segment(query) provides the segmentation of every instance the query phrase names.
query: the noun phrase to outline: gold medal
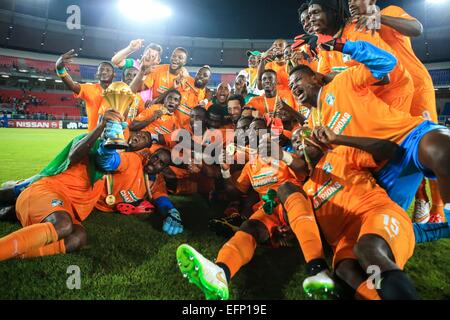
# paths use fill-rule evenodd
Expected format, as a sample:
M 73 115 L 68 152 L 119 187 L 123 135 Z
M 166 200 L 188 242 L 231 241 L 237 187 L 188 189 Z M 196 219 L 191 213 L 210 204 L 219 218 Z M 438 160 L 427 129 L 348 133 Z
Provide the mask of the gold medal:
M 111 206 L 115 204 L 116 200 L 115 196 L 110 194 L 110 196 L 109 194 L 106 198 L 106 203 Z

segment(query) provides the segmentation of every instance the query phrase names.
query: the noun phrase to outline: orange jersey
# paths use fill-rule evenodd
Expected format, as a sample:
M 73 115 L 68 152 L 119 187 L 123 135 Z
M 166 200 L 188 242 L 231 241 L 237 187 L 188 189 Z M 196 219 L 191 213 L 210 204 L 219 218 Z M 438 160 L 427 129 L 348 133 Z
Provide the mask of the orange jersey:
M 153 99 L 164 93 L 169 89 L 174 86 L 174 81 L 177 77 L 177 75 L 170 73 L 170 65 L 166 64 L 162 65 L 159 65 L 150 73 L 145 77 L 144 82 L 145 86 L 149 89 L 153 89 Z
M 165 114 L 160 117 L 143 129 L 143 131 L 147 131 L 153 134 L 159 134 L 166 135 L 170 136 L 176 129 L 180 128 L 180 121 L 179 116 L 176 111 L 172 114 Z M 146 109 L 135 118 L 136 121 L 143 121 L 151 118 L 156 110 L 163 110 L 165 106 L 161 105 L 154 105 L 150 108 Z
M 297 111 L 299 111 L 299 107 L 295 99 L 290 90 L 277 90 L 277 95 L 271 98 L 267 98 L 265 94 L 258 96 L 254 97 L 248 102 L 248 106 L 254 107 L 258 112 L 260 117 L 264 117 L 265 114 L 270 114 L 272 117 L 276 108 L 276 103 L 277 99 L 281 99 L 283 101 L 292 108 Z
M 276 192 L 280 185 L 286 182 L 290 182 L 298 186 L 301 185 L 299 180 L 293 171 L 282 161 L 271 160 L 273 165 L 267 163 L 261 160 L 261 159 L 258 155 L 253 161 L 247 162 L 236 182 L 237 189 L 246 194 L 248 190 L 251 187 L 262 196 L 266 193 L 268 189 L 274 189 Z
M 124 152 L 120 154 L 121 162 L 116 171 L 112 173 L 108 179 L 105 178 L 104 187 L 101 197 L 95 205 L 97 209 L 107 212 L 113 212 L 117 203 L 132 203 L 136 201 L 141 200 L 147 197 L 147 188 L 144 173 L 144 166 L 147 160 L 148 159 L 141 154 L 132 152 Z M 160 174 L 153 176 L 149 176 L 149 186 L 151 195 L 149 200 L 156 199 L 162 196 L 167 196 L 167 193 L 163 176 Z M 112 193 L 117 201 L 114 205 L 110 205 L 106 204 L 105 200 L 108 195 L 108 189 L 106 185 L 109 181 L 112 185 Z
M 410 101 L 403 104 L 395 104 L 395 100 L 401 97 L 408 96 L 412 99 L 414 91 L 414 85 L 411 76 L 399 60 L 393 71 L 389 74 L 390 78 L 389 84 L 378 86 L 373 86 L 371 89 L 376 95 L 389 105 L 393 105 L 401 111 L 410 112 Z M 350 55 L 343 54 L 336 51 L 328 52 L 322 50 L 319 54 L 319 61 L 318 72 L 325 74 L 332 72 L 340 72 L 352 66 L 358 65 L 359 63 L 351 59 Z M 394 51 L 389 45 L 384 42 L 378 33 L 373 34 L 355 31 L 356 24 L 347 24 L 342 31 L 342 38 L 352 41 L 365 41 L 374 45 L 395 55 Z
M 428 71 L 421 61 L 417 57 L 414 52 L 412 47 L 410 38 L 402 34 L 396 30 L 383 24 L 379 33 L 381 37 L 395 52 L 397 58 L 409 72 L 413 80 L 415 89 L 416 92 L 420 91 L 421 95 L 425 91 L 430 92 L 434 97 L 434 89 L 432 79 Z M 381 14 L 385 16 L 396 17 L 409 20 L 416 20 L 398 6 L 388 6 L 381 11 Z M 432 113 L 436 113 L 436 105 L 432 101 L 436 99 L 432 97 L 422 104 L 423 106 L 428 106 Z M 422 105 L 418 105 L 413 101 L 411 109 L 411 114 L 416 115 L 421 115 L 422 113 L 415 109 L 422 106 Z
M 289 90 L 289 77 L 287 71 L 287 67 L 286 62 L 280 65 L 275 61 L 271 61 L 273 62 L 270 62 L 265 65 L 265 70 L 270 69 L 274 70 L 277 74 L 277 88 L 280 89 L 285 90 Z
M 389 140 L 398 144 L 419 124 L 425 120 L 421 117 L 413 117 L 408 113 L 399 111 L 390 107 L 380 99 L 369 89 L 372 84 L 378 81 L 371 73 L 369 69 L 362 65 L 358 65 L 347 70 L 339 74 L 328 84 L 322 88 L 319 94 L 319 105 L 317 109 L 311 111 L 308 122 L 310 126 L 314 126 L 319 120 L 321 125 L 325 125 L 332 129 L 336 134 L 341 134 L 351 136 L 371 137 L 381 139 Z
M 377 167 L 376 163 L 370 154 L 358 149 L 341 146 L 326 154 L 316 165 L 309 179 L 304 185 L 304 190 L 312 200 L 312 202 L 316 217 L 325 238 L 335 251 L 334 264 L 345 258 L 353 258 L 353 249 L 359 234 L 365 234 L 365 229 L 376 230 L 376 234 L 384 235 L 383 215 L 394 218 L 405 226 L 405 234 L 400 235 L 400 241 L 405 239 L 404 244 L 393 241 L 395 236 L 391 231 L 391 237 L 385 238 L 397 256 L 407 255 L 399 265 L 404 264 L 411 254 L 410 249 L 412 239 L 412 249 L 414 244 L 410 219 L 404 211 L 390 199 L 386 192 L 376 182 L 368 169 Z M 344 248 L 342 244 L 347 244 L 349 249 Z
M 69 201 L 74 211 L 75 216 L 78 221 L 84 221 L 94 208 L 96 202 L 97 202 L 103 191 L 104 184 L 103 180 L 96 181 L 92 187 L 88 172 L 87 161 L 83 161 L 71 166 L 65 171 L 57 175 L 43 178 L 35 183 L 41 185 L 45 184 L 50 190 L 56 190 L 60 193 L 64 194 Z
M 189 126 L 190 114 L 193 108 L 194 108 L 198 105 L 200 101 L 204 100 L 206 96 L 206 88 L 201 89 L 195 87 L 194 82 L 194 78 L 190 77 L 183 82 L 183 85 L 176 89 L 181 93 L 182 97 L 178 111 L 180 115 L 181 124 L 183 128 Z
M 99 83 L 93 84 L 88 83 L 84 84 L 79 84 L 81 89 L 79 93 L 75 95 L 76 98 L 80 98 L 85 101 L 86 109 L 88 120 L 88 132 L 92 132 L 97 125 L 98 121 L 98 117 L 99 111 L 103 103 L 103 89 Z

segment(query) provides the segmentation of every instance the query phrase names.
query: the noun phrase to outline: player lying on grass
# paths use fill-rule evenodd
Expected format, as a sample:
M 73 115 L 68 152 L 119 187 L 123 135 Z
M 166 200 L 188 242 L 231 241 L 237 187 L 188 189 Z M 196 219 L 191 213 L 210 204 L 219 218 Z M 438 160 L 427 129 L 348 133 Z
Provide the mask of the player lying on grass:
M 170 162 L 170 154 L 166 149 L 151 154 L 147 151 L 139 153 L 135 152 L 152 146 L 151 135 L 147 132 L 132 132 L 129 141 L 129 147 L 126 152 L 121 155 L 126 162 L 122 166 L 121 172 L 115 172 L 106 175 L 103 190 L 98 201 L 94 206 L 99 209 L 110 212 L 116 210 L 123 214 L 144 213 L 151 213 L 154 205 L 159 213 L 164 217 L 163 230 L 170 235 L 181 233 L 183 229 L 178 211 L 167 197 L 164 180 L 159 172 L 167 167 Z M 107 125 L 103 124 L 113 119 L 117 120 L 119 116 L 115 111 L 106 111 L 104 121 L 90 134 L 77 137 L 42 171 L 38 175 L 26 180 L 30 183 L 47 177 L 55 176 L 64 172 L 84 158 L 98 150 L 101 140 L 98 139 Z M 17 197 L 22 190 L 14 187 L 4 190 L 9 193 L 14 192 L 12 199 L 4 209 L 10 220 L 16 220 L 15 206 Z M 156 170 L 157 173 L 150 174 L 143 169 L 147 162 L 147 169 L 151 164 L 158 167 L 160 163 L 166 164 L 164 168 Z M 116 151 L 108 151 L 102 147 L 103 157 L 109 157 Z M 95 165 L 91 164 L 90 168 L 91 172 L 95 172 Z M 111 199 L 123 200 L 111 203 Z M 96 172 L 101 176 L 106 172 Z
M 364 41 L 347 42 L 339 49 L 363 64 L 344 70 L 329 83 L 322 74 L 314 72 L 308 66 L 299 66 L 293 69 L 290 75 L 290 86 L 293 93 L 301 103 L 312 110 L 309 120 L 309 125 L 327 125 L 337 134 L 343 134 L 349 136 L 363 136 L 389 140 L 399 145 L 401 151 L 391 160 L 378 168 L 374 175 L 381 186 L 386 189 L 390 197 L 406 211 L 424 176 L 431 178 L 437 178 L 447 213 L 450 209 L 450 131 L 446 128 L 430 122 L 419 116 L 414 118 L 409 114 L 391 108 L 369 90 L 370 85 L 389 75 L 396 64 L 396 60 L 393 55 Z
M 379 162 L 389 158 L 399 149 L 395 143 L 376 139 L 366 139 L 370 145 L 371 154 L 355 148 L 340 146 L 330 151 L 311 136 L 311 129 L 299 129 L 294 133 L 293 144 L 298 156 L 290 167 L 309 171 L 309 178 L 301 190 L 298 186 L 288 182 L 280 186 L 279 191 L 280 199 L 286 208 L 288 202 L 303 198 L 305 191 L 311 199 L 317 221 L 324 237 L 333 250 L 333 264 L 335 275 L 351 288 L 356 298 L 370 299 L 416 299 L 417 295 L 412 283 L 403 270 L 404 266 L 413 253 L 415 244 L 414 235 L 411 221 L 405 211 L 391 200 L 385 191 L 376 182 L 369 169 L 377 167 Z M 374 265 L 380 273 L 376 283 L 371 283 L 368 279 Z M 332 133 L 327 127 L 321 127 L 315 130 L 318 137 Z
M 296 197 L 294 201 L 285 202 L 284 208 L 278 201 L 277 190 L 282 183 L 289 182 L 300 187 L 299 179 L 288 167 L 285 163 L 261 158 L 258 154 L 254 160 L 247 163 L 237 181 L 231 180 L 230 165 L 225 162 L 222 166 L 222 172 L 228 191 L 239 194 L 245 194 L 251 186 L 261 195 L 261 205 L 247 221 L 243 223 L 240 229 L 220 250 L 215 264 L 208 260 L 193 248 L 186 244 L 181 245 L 177 251 L 177 259 L 181 272 L 203 291 L 207 299 L 229 299 L 228 284 L 237 271 L 252 259 L 257 246 L 268 242 L 275 229 L 280 226 L 289 224 L 298 239 L 307 264 L 308 277 L 304 283 L 305 291 L 313 295 L 320 295 L 334 289 L 334 283 L 328 273 L 319 232 L 310 203 L 305 196 Z M 258 139 L 258 132 L 267 129 L 265 120 L 257 119 L 252 122 L 249 135 L 250 139 Z

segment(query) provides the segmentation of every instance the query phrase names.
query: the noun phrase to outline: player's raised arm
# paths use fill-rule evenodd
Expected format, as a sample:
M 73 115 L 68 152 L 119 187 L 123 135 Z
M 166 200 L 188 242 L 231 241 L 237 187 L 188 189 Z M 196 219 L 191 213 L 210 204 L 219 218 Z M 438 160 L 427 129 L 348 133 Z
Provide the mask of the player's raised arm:
M 65 53 L 59 57 L 55 64 L 56 72 L 58 77 L 60 77 L 66 86 L 72 91 L 76 94 L 79 94 L 81 90 L 80 84 L 73 80 L 70 75 L 67 71 L 65 67 L 66 64 L 72 63 L 73 59 L 77 56 L 74 49 L 71 49 L 71 50 Z
M 127 59 L 128 56 L 141 48 L 144 42 L 144 39 L 137 39 L 130 41 L 129 45 L 125 48 L 116 53 L 112 58 L 111 61 L 114 65 L 120 68 L 127 67 L 128 60 Z M 131 67 L 133 62 L 134 61 L 131 61 Z
M 339 135 L 335 134 L 331 129 L 325 126 L 320 127 L 315 129 L 313 133 L 315 138 L 321 143 L 325 145 L 343 145 L 355 148 L 360 149 L 371 154 L 376 162 L 380 163 L 385 160 L 393 159 L 400 149 L 398 145 L 392 141 L 374 138 Z
M 339 39 L 335 39 L 321 44 L 322 48 L 329 51 L 338 51 L 350 55 L 352 59 L 361 63 L 367 67 L 374 78 L 381 81 L 386 79 L 391 71 L 397 66 L 397 58 L 392 54 L 365 41 L 347 41 L 341 38 Z
M 70 152 L 69 157 L 70 164 L 75 164 L 79 162 L 88 155 L 90 150 L 94 144 L 97 140 L 102 134 L 105 128 L 108 121 L 121 121 L 121 115 L 117 111 L 111 110 L 107 110 L 103 116 L 101 122 L 100 120 L 96 128 L 85 137 L 76 144 Z

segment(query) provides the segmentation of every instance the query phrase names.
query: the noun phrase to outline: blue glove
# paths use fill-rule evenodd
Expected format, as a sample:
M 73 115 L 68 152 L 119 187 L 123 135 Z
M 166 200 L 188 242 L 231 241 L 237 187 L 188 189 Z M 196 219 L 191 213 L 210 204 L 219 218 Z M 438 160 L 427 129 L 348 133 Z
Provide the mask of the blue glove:
M 164 220 L 163 225 L 163 231 L 169 235 L 174 235 L 181 234 L 183 231 L 183 227 L 181 219 L 180 214 L 176 208 L 174 208 L 169 210 L 169 216 Z
M 121 160 L 120 156 L 117 151 L 116 149 L 108 149 L 104 147 L 104 142 L 102 142 L 99 147 L 97 151 L 97 156 L 96 161 L 98 165 L 102 170 L 107 172 L 114 171 L 119 167 Z
M 114 139 L 118 136 L 122 134 L 123 134 L 123 130 L 129 125 L 125 122 L 121 122 L 108 120 L 105 127 L 104 132 L 104 137 L 107 139 Z

